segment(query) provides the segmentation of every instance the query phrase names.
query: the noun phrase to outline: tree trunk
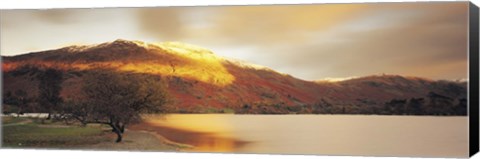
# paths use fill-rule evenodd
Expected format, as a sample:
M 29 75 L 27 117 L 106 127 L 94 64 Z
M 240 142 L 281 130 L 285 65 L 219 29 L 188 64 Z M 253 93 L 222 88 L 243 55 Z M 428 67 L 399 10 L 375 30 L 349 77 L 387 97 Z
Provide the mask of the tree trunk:
M 20 117 L 21 114 L 23 114 L 23 110 L 21 108 L 18 112 L 17 110 L 17 117 Z
M 125 125 L 120 125 L 118 126 L 120 131 L 122 132 L 120 133 L 124 133 L 125 129 Z
M 125 128 L 125 124 L 121 124 L 120 122 L 116 122 L 115 125 L 119 130 L 121 133 L 124 133 Z M 114 131 L 113 129 L 112 131 Z
M 116 143 L 118 143 L 122 141 L 122 133 L 120 129 L 114 124 L 110 124 L 111 128 L 112 126 L 112 131 L 116 133 L 117 134 L 117 138 Z
M 47 118 L 45 119 L 50 120 L 51 118 L 51 113 L 48 113 Z
M 124 133 L 124 127 L 122 126 L 116 125 L 118 126 L 116 126 L 121 133 Z M 115 132 L 117 130 L 113 129 L 112 128 L 112 132 Z
M 118 143 L 122 141 L 122 133 L 118 131 L 115 133 L 117 134 L 117 138 L 116 143 Z

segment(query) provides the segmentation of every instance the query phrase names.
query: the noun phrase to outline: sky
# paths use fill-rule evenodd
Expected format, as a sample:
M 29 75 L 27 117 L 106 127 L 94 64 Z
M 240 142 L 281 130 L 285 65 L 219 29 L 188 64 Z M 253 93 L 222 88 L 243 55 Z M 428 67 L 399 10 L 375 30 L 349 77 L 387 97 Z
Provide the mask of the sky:
M 2 56 L 9 56 L 81 44 L 93 44 L 113 41 L 117 39 L 137 40 L 151 42 L 177 41 L 197 45 L 211 50 L 218 55 L 268 67 L 274 70 L 307 80 L 316 80 L 355 77 L 384 74 L 424 77 L 424 78 L 454 80 L 467 78 L 468 59 L 467 54 L 468 2 L 431 2 L 429 3 L 380 3 L 344 4 L 286 5 L 236 6 L 184 7 L 128 8 L 67 9 L 33 10 L 2 10 L 0 16 L 0 51 Z

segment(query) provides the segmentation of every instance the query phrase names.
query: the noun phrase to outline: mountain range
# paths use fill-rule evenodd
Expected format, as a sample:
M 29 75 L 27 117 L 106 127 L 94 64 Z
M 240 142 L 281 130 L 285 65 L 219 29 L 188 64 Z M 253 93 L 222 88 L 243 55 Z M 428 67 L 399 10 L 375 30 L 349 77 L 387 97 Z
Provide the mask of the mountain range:
M 29 53 L 15 56 L 2 56 L 3 93 L 24 90 L 31 96 L 38 94 L 38 80 L 36 76 L 43 70 L 51 68 L 64 72 L 61 95 L 64 98 L 76 98 L 82 94 L 82 74 L 89 71 L 106 68 L 121 72 L 141 73 L 156 76 L 160 76 L 166 81 L 168 91 L 173 99 L 172 113 L 273 113 L 277 114 L 298 113 L 396 114 L 437 115 L 466 115 L 467 82 L 461 81 L 434 80 L 417 77 L 408 77 L 397 75 L 373 75 L 348 79 L 340 81 L 307 81 L 261 66 L 217 56 L 210 50 L 197 46 L 178 42 L 148 43 L 140 41 L 121 40 L 92 45 L 75 45 L 52 50 Z

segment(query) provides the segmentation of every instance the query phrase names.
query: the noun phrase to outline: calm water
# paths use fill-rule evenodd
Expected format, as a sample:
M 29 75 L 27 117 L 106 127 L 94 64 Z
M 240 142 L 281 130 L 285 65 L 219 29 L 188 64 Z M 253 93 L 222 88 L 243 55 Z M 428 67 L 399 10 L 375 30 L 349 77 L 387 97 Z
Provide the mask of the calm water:
M 147 118 L 146 123 L 160 134 L 173 141 L 190 144 L 196 147 L 193 151 L 214 152 L 259 153 L 300 154 L 345 155 L 390 156 L 445 157 L 465 157 L 468 152 L 468 128 L 467 117 L 425 117 L 403 116 L 377 116 L 355 115 L 236 115 L 214 114 L 174 114 L 161 117 L 157 116 L 151 116 Z

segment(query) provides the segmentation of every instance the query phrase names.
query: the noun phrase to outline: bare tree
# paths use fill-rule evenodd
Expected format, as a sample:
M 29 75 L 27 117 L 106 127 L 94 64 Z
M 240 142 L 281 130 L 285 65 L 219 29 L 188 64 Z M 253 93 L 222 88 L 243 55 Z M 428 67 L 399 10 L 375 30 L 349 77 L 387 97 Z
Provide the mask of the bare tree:
M 128 73 L 121 74 L 110 71 L 100 71 L 89 74 L 84 78 L 85 82 L 83 88 L 86 98 L 78 102 L 71 102 L 70 111 L 71 116 L 79 121 L 83 124 L 93 123 L 108 124 L 117 135 L 117 142 L 121 142 L 125 127 L 130 124 L 141 120 L 141 114 L 150 113 L 160 113 L 165 111 L 164 105 L 168 102 L 167 97 L 167 92 L 159 76 L 143 75 Z
M 61 71 L 53 69 L 48 69 L 38 76 L 39 82 L 39 95 L 37 100 L 41 107 L 42 107 L 46 110 L 48 114 L 47 119 L 51 119 L 51 117 L 55 110 L 58 110 L 58 108 L 63 101 L 61 97 L 60 98 L 61 85 L 63 81 L 63 74 Z
M 3 103 L 9 105 L 15 106 L 15 108 L 14 108 L 16 111 L 17 117 L 21 114 L 23 114 L 26 110 L 30 101 L 31 101 L 31 98 L 29 98 L 27 92 L 23 90 L 18 90 L 14 92 L 16 93 L 7 92 L 4 97 Z

